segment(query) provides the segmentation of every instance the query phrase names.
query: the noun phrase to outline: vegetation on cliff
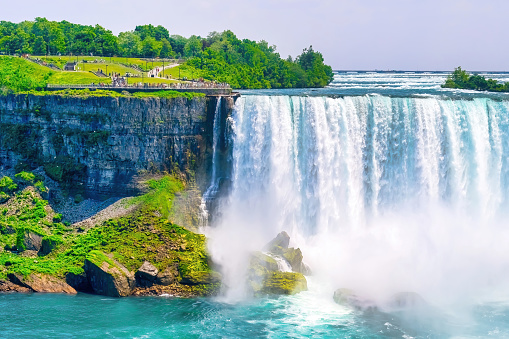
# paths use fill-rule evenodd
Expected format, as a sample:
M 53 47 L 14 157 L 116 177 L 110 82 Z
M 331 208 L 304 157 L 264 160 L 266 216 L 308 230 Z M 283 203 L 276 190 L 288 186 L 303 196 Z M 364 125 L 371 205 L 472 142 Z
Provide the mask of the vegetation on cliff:
M 123 217 L 108 220 L 87 230 L 81 229 L 76 230 L 61 221 L 62 216 L 54 212 L 46 200 L 42 197 L 45 187 L 39 177 L 23 171 L 14 178 L 4 177 L 0 180 L 0 188 L 4 202 L 0 207 L 0 279 L 6 279 L 8 274 L 26 277 L 32 274 L 44 274 L 62 278 L 69 274 L 76 276 L 83 275 L 83 266 L 86 259 L 110 263 L 114 260 L 132 272 L 137 270 L 146 261 L 152 262 L 159 271 L 164 271 L 169 268 L 176 268 L 176 279 L 173 287 L 178 294 L 180 288 L 187 295 L 204 295 L 212 293 L 219 287 L 219 280 L 209 278 L 218 275 L 212 272 L 205 246 L 205 237 L 187 230 L 170 222 L 167 217 L 171 213 L 173 196 L 186 186 L 172 175 L 149 181 L 150 190 L 147 194 L 134 199 L 130 203 L 137 206 L 133 212 Z M 42 245 L 36 241 L 39 237 L 50 244 L 50 251 L 42 251 Z
M 491 79 L 486 79 L 483 75 L 473 74 L 473 75 L 468 73 L 460 67 L 457 67 L 451 75 L 449 75 L 445 83 L 441 86 L 444 88 L 449 88 L 466 89 L 482 91 L 503 92 L 509 92 L 509 82 L 503 83 L 499 83 L 498 81 Z
M 18 24 L 5 21 L 0 22 L 0 50 L 6 54 L 63 55 L 98 55 L 111 59 L 112 55 L 117 62 L 147 71 L 147 63 L 137 59 L 129 60 L 120 60 L 119 56 L 133 58 L 186 58 L 185 64 L 171 70 L 173 75 L 182 70 L 182 76 L 227 82 L 234 88 L 273 88 L 324 87 L 333 80 L 332 68 L 324 64 L 323 54 L 314 51 L 312 47 L 303 50 L 302 54 L 294 59 L 289 57 L 284 61 L 276 51 L 276 47 L 264 41 L 257 42 L 246 39 L 240 40 L 230 30 L 221 33 L 213 32 L 206 37 L 194 36 L 187 38 L 177 35 L 170 35 L 168 30 L 162 26 L 144 25 L 136 27 L 134 31 L 123 32 L 116 36 L 110 31 L 100 26 L 86 26 L 63 21 L 59 22 L 49 21 L 44 18 L 36 18 L 35 21 L 24 21 Z M 63 58 L 51 58 L 50 62 L 61 69 L 64 64 Z

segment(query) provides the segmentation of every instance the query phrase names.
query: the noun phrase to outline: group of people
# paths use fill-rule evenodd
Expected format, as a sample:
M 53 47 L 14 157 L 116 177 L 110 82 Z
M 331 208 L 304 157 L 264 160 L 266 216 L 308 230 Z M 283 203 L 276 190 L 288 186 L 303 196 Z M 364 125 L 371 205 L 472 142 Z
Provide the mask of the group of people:
M 138 88 L 144 87 L 155 88 L 168 88 L 181 89 L 202 88 L 230 88 L 230 85 L 226 83 L 206 82 L 193 82 L 171 83 L 145 83 L 139 82 L 132 85 Z

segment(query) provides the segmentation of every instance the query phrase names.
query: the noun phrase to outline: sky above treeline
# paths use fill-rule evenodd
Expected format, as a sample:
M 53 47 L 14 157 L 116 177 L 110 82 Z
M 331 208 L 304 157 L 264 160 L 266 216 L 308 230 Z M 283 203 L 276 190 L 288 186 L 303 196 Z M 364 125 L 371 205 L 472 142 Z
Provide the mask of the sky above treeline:
M 149 24 L 165 26 L 171 33 L 185 36 L 198 35 L 205 37 L 212 31 L 232 30 L 240 39 L 265 40 L 271 45 L 276 45 L 279 53 L 285 58 L 289 55 L 296 56 L 306 47 L 311 46 L 322 53 L 327 63 L 337 70 L 450 70 L 459 65 L 468 70 L 509 70 L 508 45 L 509 27 L 506 20 L 509 9 L 509 1 L 505 0 L 220 0 L 154 0 L 148 1 L 122 0 L 50 1 L 30 0 L 16 1 L 0 0 L 0 20 L 16 22 L 42 17 L 57 21 L 65 20 L 75 23 L 90 25 L 99 24 L 117 34 L 123 31 L 134 30 L 136 25 Z

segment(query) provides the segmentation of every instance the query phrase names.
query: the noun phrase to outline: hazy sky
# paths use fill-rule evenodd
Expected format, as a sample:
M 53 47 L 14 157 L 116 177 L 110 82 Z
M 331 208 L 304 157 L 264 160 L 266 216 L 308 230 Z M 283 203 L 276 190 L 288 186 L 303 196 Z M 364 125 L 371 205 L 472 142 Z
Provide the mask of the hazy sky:
M 311 45 L 323 54 L 326 62 L 336 69 L 361 69 L 450 70 L 459 65 L 468 70 L 509 70 L 508 46 L 509 26 L 507 19 L 509 8 L 509 0 L 258 0 L 183 0 L 179 1 L 167 0 L 144 1 L 140 0 L 106 0 L 60 1 L 20 0 L 14 1 L 0 0 L 0 19 L 16 22 L 33 19 L 38 16 L 59 21 L 64 19 L 75 23 L 91 25 L 98 23 L 116 34 L 122 31 L 133 30 L 139 24 L 163 25 L 173 34 L 179 34 L 187 37 L 193 34 L 205 36 L 211 31 L 231 30 L 239 37 L 258 41 L 262 39 L 275 46 L 282 57 L 299 55 L 302 49 Z

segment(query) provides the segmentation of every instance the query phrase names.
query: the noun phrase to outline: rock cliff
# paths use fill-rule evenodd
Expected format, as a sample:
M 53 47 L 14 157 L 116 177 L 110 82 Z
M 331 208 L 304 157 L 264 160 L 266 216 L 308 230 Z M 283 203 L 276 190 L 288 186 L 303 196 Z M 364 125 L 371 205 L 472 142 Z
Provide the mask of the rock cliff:
M 42 166 L 48 176 L 78 193 L 94 198 L 104 198 L 112 196 L 121 196 L 139 193 L 136 178 L 144 173 L 155 170 L 170 171 L 177 168 L 181 171 L 194 174 L 198 185 L 203 189 L 208 183 L 211 164 L 213 125 L 218 97 L 175 98 L 90 97 L 84 98 L 53 95 L 40 96 L 30 95 L 8 95 L 0 98 L 0 173 L 9 169 L 34 168 Z M 221 133 L 225 133 L 225 125 L 234 103 L 234 97 L 224 97 L 220 113 L 222 124 Z

